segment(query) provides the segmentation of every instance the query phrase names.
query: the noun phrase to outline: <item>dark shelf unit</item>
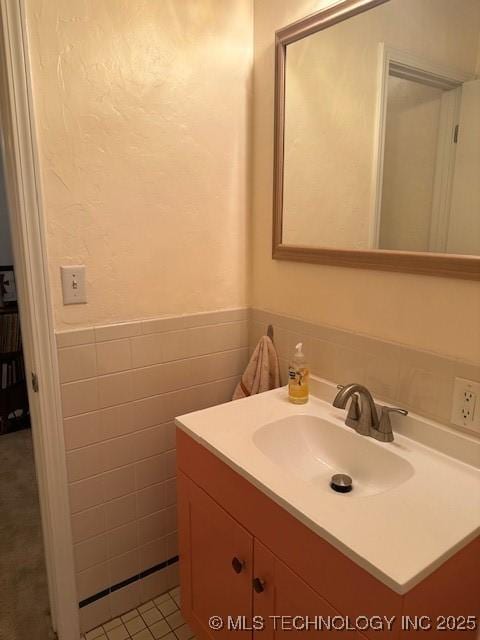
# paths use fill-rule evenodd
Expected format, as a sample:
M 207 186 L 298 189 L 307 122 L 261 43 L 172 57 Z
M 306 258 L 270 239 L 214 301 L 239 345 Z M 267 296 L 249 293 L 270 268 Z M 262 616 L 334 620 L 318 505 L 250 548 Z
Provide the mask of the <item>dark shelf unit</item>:
M 0 435 L 16 430 L 20 427 L 29 426 L 28 415 L 28 399 L 22 348 L 18 309 L 17 304 L 8 304 L 0 308 Z M 11 417 L 16 412 L 22 410 L 22 416 L 20 421 Z

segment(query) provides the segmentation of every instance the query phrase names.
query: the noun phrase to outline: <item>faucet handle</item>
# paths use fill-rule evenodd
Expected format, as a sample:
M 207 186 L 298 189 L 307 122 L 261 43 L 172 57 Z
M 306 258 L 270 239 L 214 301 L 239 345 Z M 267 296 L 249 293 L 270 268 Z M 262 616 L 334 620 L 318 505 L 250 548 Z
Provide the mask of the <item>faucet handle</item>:
M 403 415 L 407 415 L 408 411 L 404 409 L 385 406 L 381 406 L 381 415 L 379 423 L 377 435 L 376 438 L 384 442 L 392 442 L 394 438 L 390 418 L 390 412 L 398 413 Z
M 399 408 L 384 406 L 382 406 L 382 414 L 386 414 L 387 415 L 390 413 L 395 412 L 393 413 L 398 413 L 405 416 L 408 415 L 408 410 L 403 409 Z

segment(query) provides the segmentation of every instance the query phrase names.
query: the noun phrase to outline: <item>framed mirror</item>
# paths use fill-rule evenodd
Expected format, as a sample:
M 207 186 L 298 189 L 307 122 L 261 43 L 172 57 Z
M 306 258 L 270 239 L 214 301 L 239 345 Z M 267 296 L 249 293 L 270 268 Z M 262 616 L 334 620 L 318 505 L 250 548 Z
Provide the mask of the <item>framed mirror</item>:
M 480 0 L 346 0 L 277 31 L 276 43 L 273 258 L 327 264 L 472 279 L 480 279 Z

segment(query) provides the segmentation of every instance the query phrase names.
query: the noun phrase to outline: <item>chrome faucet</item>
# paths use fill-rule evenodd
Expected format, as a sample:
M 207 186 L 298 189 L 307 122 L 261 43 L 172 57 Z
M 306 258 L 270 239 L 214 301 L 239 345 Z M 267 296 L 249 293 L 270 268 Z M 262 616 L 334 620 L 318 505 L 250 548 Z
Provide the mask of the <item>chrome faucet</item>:
M 344 385 L 337 385 L 339 390 L 333 402 L 334 407 L 344 409 L 350 397 L 351 401 L 345 424 L 351 427 L 361 435 L 372 437 L 383 442 L 392 442 L 394 439 L 390 418 L 390 413 L 395 412 L 404 415 L 408 414 L 407 410 L 384 406 L 377 407 L 369 390 L 365 386 L 355 383 Z

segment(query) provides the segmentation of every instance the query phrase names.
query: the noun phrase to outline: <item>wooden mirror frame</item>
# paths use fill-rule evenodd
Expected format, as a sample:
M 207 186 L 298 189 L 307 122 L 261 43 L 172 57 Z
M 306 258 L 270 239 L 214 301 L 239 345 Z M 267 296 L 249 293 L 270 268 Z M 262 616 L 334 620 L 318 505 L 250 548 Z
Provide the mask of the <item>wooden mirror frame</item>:
M 274 165 L 273 188 L 273 240 L 272 255 L 273 259 L 305 262 L 355 268 L 361 268 L 476 280 L 480 280 L 480 257 L 451 254 L 423 252 L 379 250 L 355 250 L 312 247 L 282 244 L 284 157 L 286 54 L 287 45 L 363 12 L 390 1 L 391 0 L 343 0 L 334 5 L 291 24 L 277 31 L 275 35 L 275 93 L 274 116 Z

